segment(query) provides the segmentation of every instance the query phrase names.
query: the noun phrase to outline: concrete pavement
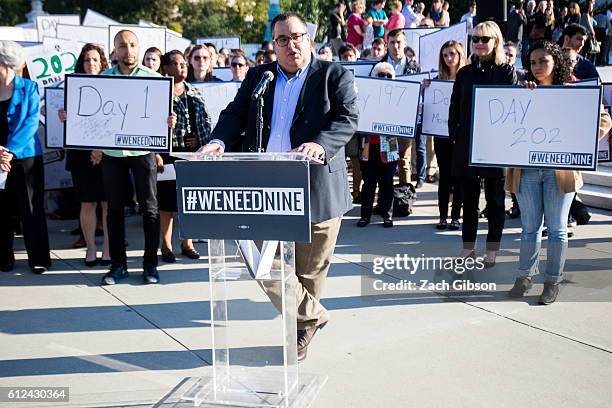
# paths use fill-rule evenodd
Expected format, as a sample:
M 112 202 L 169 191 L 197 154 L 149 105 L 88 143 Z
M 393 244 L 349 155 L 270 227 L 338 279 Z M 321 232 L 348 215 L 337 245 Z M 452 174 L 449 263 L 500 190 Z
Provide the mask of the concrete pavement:
M 437 215 L 435 186 L 427 185 L 420 191 L 415 213 L 406 219 L 397 219 L 395 228 L 385 229 L 374 223 L 363 229 L 354 227 L 360 213 L 357 207 L 345 217 L 322 301 L 332 314 L 330 324 L 315 337 L 307 359 L 299 368 L 305 372 L 326 374 L 329 378 L 313 407 L 542 407 L 612 407 L 612 293 L 608 284 L 612 276 L 612 212 L 594 210 L 590 225 L 576 227 L 566 267 L 571 281 L 592 282 L 578 285 L 583 296 L 542 307 L 536 304 L 541 285 L 526 299 L 514 302 L 501 295 L 512 285 L 518 260 L 517 239 L 521 229 L 518 220 L 507 220 L 503 248 L 494 272 L 500 285 L 499 292 L 487 298 L 454 296 L 428 291 L 362 296 L 362 275 L 371 272 L 362 255 L 384 244 L 386 256 L 395 252 L 459 254 L 460 232 L 436 232 Z M 183 260 L 171 265 L 160 263 L 161 285 L 149 286 L 140 283 L 140 260 L 142 237 L 137 216 L 127 219 L 131 278 L 113 287 L 98 286 L 105 268 L 87 269 L 83 264 L 84 250 L 68 249 L 75 238 L 67 234 L 77 222 L 49 221 L 54 262 L 52 270 L 42 276 L 32 275 L 21 260 L 13 272 L 0 274 L 0 386 L 70 386 L 70 403 L 1 403 L 0 406 L 69 406 L 73 407 L 180 406 L 174 398 L 187 381 L 203 374 L 211 360 L 207 262 Z M 257 315 L 268 307 L 265 296 L 254 292 L 234 301 L 231 306 L 244 312 L 246 323 L 257 329 Z M 243 341 L 243 353 L 247 355 L 258 346 L 257 336 Z M 481 222 L 479 234 L 482 240 L 487 225 Z M 196 244 L 202 254 L 206 253 L 206 244 Z M 387 279 L 398 280 L 402 277 L 389 273 Z

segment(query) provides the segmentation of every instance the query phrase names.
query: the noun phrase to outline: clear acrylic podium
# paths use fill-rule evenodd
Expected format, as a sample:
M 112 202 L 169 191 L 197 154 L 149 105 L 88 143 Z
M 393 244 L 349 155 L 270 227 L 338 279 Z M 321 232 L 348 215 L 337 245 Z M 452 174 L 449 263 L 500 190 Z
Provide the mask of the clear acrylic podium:
M 310 406 L 327 380 L 326 376 L 298 373 L 296 303 L 298 281 L 295 272 L 295 243 L 286 241 L 258 241 L 234 239 L 208 239 L 211 350 L 212 365 L 201 378 L 182 395 L 182 400 L 190 402 L 195 406 L 272 407 L 301 408 Z M 202 155 L 195 153 L 174 153 L 173 156 L 191 161 L 239 161 L 306 160 L 303 155 L 296 153 L 238 153 L 219 156 Z M 187 237 L 180 238 L 206 238 L 205 236 Z

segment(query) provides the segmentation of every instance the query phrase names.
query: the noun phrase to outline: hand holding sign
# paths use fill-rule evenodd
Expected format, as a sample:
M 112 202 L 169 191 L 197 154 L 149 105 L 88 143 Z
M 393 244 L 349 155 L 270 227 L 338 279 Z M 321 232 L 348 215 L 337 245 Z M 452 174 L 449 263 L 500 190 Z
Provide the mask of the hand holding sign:
M 93 150 L 90 155 L 90 159 L 93 165 L 99 165 L 103 157 L 103 152 L 99 150 Z
M 8 151 L 9 150 L 2 146 L 0 146 L 0 170 L 2 171 L 9 172 L 11 169 L 11 163 L 13 156 L 13 154 Z

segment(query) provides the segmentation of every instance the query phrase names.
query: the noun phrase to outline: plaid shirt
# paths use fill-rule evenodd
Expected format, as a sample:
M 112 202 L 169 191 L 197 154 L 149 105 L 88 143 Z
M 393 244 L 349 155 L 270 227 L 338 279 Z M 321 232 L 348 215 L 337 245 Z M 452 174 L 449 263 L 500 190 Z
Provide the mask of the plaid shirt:
M 185 82 L 186 95 L 192 107 L 195 114 L 195 118 L 196 129 L 190 129 L 192 133 L 196 133 L 198 140 L 198 145 L 193 151 L 208 143 L 212 128 L 212 124 L 211 119 L 205 108 L 205 102 L 203 97 L 198 90 L 194 88 L 189 84 Z M 177 151 L 186 149 L 184 139 L 187 134 L 190 127 L 188 105 L 185 98 L 173 96 L 173 110 L 177 116 L 177 123 L 173 133 L 172 141 L 173 147 Z

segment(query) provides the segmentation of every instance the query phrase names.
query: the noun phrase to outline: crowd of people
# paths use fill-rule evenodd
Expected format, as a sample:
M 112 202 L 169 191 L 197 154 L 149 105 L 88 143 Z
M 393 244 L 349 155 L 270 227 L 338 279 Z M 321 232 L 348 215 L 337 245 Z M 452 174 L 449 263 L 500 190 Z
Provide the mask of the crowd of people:
M 440 138 L 422 134 L 419 125 L 414 139 L 366 135 L 353 132 L 345 148 L 352 174 L 352 200 L 362 205 L 357 227 L 367 227 L 375 213 L 383 217 L 383 227 L 393 227 L 394 176 L 403 184 L 414 182 L 418 189 L 426 182 L 438 184 L 439 229 L 462 230 L 463 251 L 457 256 L 475 259 L 479 218 L 485 216 L 488 221 L 484 266 L 493 268 L 500 247 L 506 214 L 513 218 L 520 217 L 522 228 L 519 273 L 510 295 L 519 297 L 525 294 L 537 269 L 544 217 L 547 228 L 549 246 L 545 288 L 539 300 L 546 305 L 556 300 L 564 265 L 570 207 L 581 184 L 580 174 L 576 171 L 487 168 L 468 165 L 473 84 L 526 86 L 530 89 L 597 77 L 591 48 L 601 36 L 591 2 L 587 2 L 582 13 L 573 6 L 558 11 L 552 1 L 528 2 L 524 8 L 522 1 L 511 10 L 505 39 L 498 24 L 488 21 L 478 23 L 475 4 L 460 18 L 469 23 L 469 44 L 448 40 L 439 51 L 439 67 L 432 79 L 455 81 L 449 111 L 449 138 Z M 166 120 L 172 131 L 173 152 L 196 152 L 215 139 L 205 99 L 191 83 L 217 81 L 213 68 L 230 65 L 233 81 L 250 81 L 260 65 L 277 62 L 277 55 L 298 44 L 324 67 L 335 66 L 332 61 L 375 60 L 370 76 L 388 79 L 421 71 L 416 51 L 407 45 L 404 28 L 450 26 L 449 3 L 433 0 L 431 7 L 409 0 L 392 2 L 390 17 L 384 12 L 385 0 L 374 0 L 366 15 L 363 1 L 354 1 L 346 21 L 344 2 L 339 2 L 331 12 L 328 42 L 317 49 L 307 32 L 298 30 L 265 43 L 252 59 L 241 50 L 216 49 L 211 43 L 163 53 L 157 48 L 148 48 L 140 61 L 138 37 L 127 29 L 115 36 L 109 62 L 102 47 L 90 43 L 82 48 L 74 72 L 93 75 L 169 76 L 174 79 L 172 113 Z M 102 283 L 112 285 L 127 277 L 125 207 L 137 201 L 144 234 L 143 280 L 147 283 L 158 283 L 158 250 L 164 263 L 177 261 L 172 241 L 173 214 L 177 212 L 176 181 L 157 181 L 157 175 L 176 160 L 171 155 L 129 151 L 68 151 L 66 167 L 72 174 L 76 197 L 80 204 L 80 222 L 87 266 L 111 266 Z M 30 267 L 36 273 L 44 273 L 51 265 L 43 199 L 44 189 L 42 146 L 37 136 L 40 99 L 36 85 L 27 79 L 22 49 L 15 42 L 0 41 L 0 170 L 8 173 L 5 189 L 0 190 L 0 214 L 19 214 Z M 3 221 L 0 225 L 0 271 L 11 271 L 14 266 L 13 240 L 17 225 Z M 201 257 L 190 240 L 180 242 L 180 254 L 192 259 Z M 97 225 L 101 225 L 104 239 L 100 259 L 95 240 Z M 610 127 L 610 117 L 602 108 L 600 130 L 605 133 Z M 301 67 L 282 80 L 285 85 L 301 79 Z M 228 116 L 240 114 L 231 105 L 224 113 L 223 126 L 230 126 Z M 271 69 L 283 78 L 287 56 Z M 512 193 L 514 206 L 506 212 L 505 203 L 506 192 Z M 486 208 L 478 208 L 482 186 L 485 194 Z M 606 53 L 610 45 L 603 39 L 599 54 Z M 47 112 L 66 120 L 66 111 Z M 513 66 L 522 54 L 523 68 Z M 431 84 L 425 79 L 423 89 Z

